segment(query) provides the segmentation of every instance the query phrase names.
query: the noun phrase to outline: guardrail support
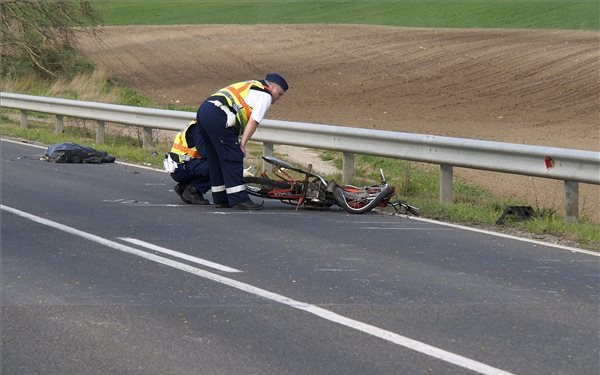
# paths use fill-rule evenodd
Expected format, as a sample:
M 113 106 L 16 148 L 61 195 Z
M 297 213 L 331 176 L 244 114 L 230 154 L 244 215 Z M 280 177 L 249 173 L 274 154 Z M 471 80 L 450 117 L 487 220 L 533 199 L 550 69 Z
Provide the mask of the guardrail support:
M 355 153 L 348 152 L 343 152 L 343 167 L 342 184 L 348 184 L 354 179 Z
M 564 180 L 564 186 L 565 200 L 564 204 L 565 208 L 565 216 L 564 221 L 567 223 L 578 223 L 579 207 L 579 183 L 575 181 L 570 181 Z
M 263 145 L 263 155 L 266 156 L 273 156 L 274 152 L 274 144 L 269 142 L 264 142 Z M 273 168 L 272 164 L 268 163 L 267 162 L 263 160 L 262 163 L 262 171 L 257 171 L 259 175 L 263 171 L 265 171 L 268 173 L 272 173 L 273 169 Z
M 143 133 L 142 146 L 144 149 L 148 149 L 152 147 L 152 128 L 148 128 L 144 127 L 143 129 Z
M 20 127 L 23 128 L 27 128 L 28 126 L 28 120 L 27 122 L 28 112 L 25 110 L 21 110 L 20 113 Z
M 96 144 L 102 144 L 104 143 L 105 135 L 105 122 L 100 120 L 97 120 L 96 140 Z
M 453 165 L 441 164 L 440 167 L 440 178 L 439 182 L 440 186 L 439 191 L 439 198 L 441 203 L 453 203 Z
M 56 134 L 60 134 L 63 132 L 64 126 L 64 116 L 60 115 L 56 115 L 56 121 L 55 132 Z

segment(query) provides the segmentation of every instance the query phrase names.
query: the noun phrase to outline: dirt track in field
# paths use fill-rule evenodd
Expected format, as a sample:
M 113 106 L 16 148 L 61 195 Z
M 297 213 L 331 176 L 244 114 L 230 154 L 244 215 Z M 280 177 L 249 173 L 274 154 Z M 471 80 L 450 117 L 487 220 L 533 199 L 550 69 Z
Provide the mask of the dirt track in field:
M 267 118 L 295 121 L 550 146 L 600 151 L 600 33 L 588 31 L 445 29 L 413 29 L 378 26 L 330 25 L 262 25 L 250 26 L 212 25 L 201 26 L 103 27 L 101 34 L 102 44 L 82 36 L 80 48 L 94 63 L 107 69 L 120 85 L 132 87 L 158 103 L 197 106 L 202 99 L 228 83 L 252 78 L 261 79 L 267 71 L 278 71 L 287 78 L 291 88 L 269 113 Z M 563 190 L 561 181 L 461 169 L 456 169 L 456 178 L 485 186 L 496 192 L 525 198 L 533 206 L 562 210 Z M 600 222 L 600 187 L 581 184 L 580 211 L 587 217 Z

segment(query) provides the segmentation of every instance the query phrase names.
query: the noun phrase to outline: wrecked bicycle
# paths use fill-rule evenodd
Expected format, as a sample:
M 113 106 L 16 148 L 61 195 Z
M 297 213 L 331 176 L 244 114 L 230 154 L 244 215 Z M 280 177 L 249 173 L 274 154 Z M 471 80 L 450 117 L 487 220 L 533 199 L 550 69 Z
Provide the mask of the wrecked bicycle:
M 377 207 L 393 207 L 397 213 L 404 213 L 419 216 L 419 208 L 400 200 L 391 201 L 395 193 L 395 187 L 390 185 L 386 182 L 383 170 L 380 169 L 380 183 L 368 186 L 339 185 L 334 181 L 327 181 L 322 177 L 312 172 L 312 165 L 308 164 L 307 170 L 298 168 L 283 160 L 270 156 L 263 156 L 262 159 L 276 167 L 273 172 L 274 178 L 264 172 L 259 176 L 250 176 L 244 177 L 247 192 L 251 195 L 266 199 L 275 199 L 287 204 L 294 205 L 298 208 L 302 206 L 311 209 L 326 209 L 336 205 L 340 207 L 347 212 L 357 214 L 368 212 Z M 300 173 L 301 177 L 296 178 L 289 171 Z

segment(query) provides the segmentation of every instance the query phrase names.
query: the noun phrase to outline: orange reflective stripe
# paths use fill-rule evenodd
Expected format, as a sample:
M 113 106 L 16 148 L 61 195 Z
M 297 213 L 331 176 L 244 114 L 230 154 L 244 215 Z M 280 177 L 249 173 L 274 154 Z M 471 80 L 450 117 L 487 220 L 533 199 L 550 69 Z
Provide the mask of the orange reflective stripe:
M 181 155 L 187 155 L 193 158 L 200 158 L 201 154 L 197 151 L 195 147 L 191 148 L 187 147 L 187 143 L 185 138 L 185 134 L 189 128 L 192 124 L 191 122 L 182 132 L 178 132 L 173 143 L 171 147 L 171 152 Z
M 234 86 L 230 86 L 226 89 L 228 90 L 238 99 L 240 103 L 243 107 L 246 112 L 248 118 L 249 118 L 252 111 L 250 107 L 245 101 L 241 95 L 241 94 L 246 88 L 252 84 L 252 82 L 246 82 L 246 84 L 236 90 Z
M 247 94 L 254 87 L 262 91 L 269 93 L 267 86 L 256 80 L 248 80 L 250 81 L 245 81 L 234 83 L 218 91 L 212 95 L 219 96 L 223 96 L 226 100 L 228 104 L 233 110 L 235 113 L 237 121 L 240 126 L 240 132 L 243 132 L 244 129 L 251 116 L 253 110 L 244 99 L 244 94 Z
M 177 143 L 172 145 L 172 149 L 174 149 L 182 152 L 185 154 L 190 156 L 194 158 L 200 158 L 201 156 L 199 152 L 197 150 L 191 149 L 182 145 L 182 144 Z

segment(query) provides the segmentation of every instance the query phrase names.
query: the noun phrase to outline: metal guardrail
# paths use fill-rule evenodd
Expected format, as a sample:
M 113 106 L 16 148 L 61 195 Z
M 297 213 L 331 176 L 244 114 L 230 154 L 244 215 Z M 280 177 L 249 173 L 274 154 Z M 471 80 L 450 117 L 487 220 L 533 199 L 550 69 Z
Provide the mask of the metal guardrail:
M 265 155 L 273 155 L 273 145 L 280 144 L 339 151 L 344 155 L 343 180 L 348 181 L 353 175 L 355 154 L 381 156 L 440 165 L 440 201 L 452 202 L 453 167 L 459 167 L 564 180 L 565 202 L 565 217 L 567 221 L 576 221 L 578 217 L 579 183 L 600 184 L 600 152 L 489 141 L 366 129 L 273 120 L 265 119 L 254 135 L 253 140 L 263 142 Z M 27 111 L 57 115 L 57 131 L 62 131 L 63 116 L 95 120 L 98 125 L 96 139 L 98 144 L 104 141 L 104 128 L 106 122 L 138 126 L 144 129 L 144 145 L 150 145 L 152 140 L 152 129 L 179 130 L 196 117 L 194 112 L 153 109 L 83 101 L 34 96 L 1 92 L 0 97 L 0 107 L 21 109 L 21 126 L 27 127 Z

